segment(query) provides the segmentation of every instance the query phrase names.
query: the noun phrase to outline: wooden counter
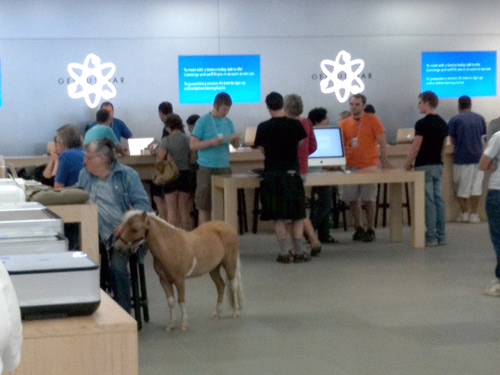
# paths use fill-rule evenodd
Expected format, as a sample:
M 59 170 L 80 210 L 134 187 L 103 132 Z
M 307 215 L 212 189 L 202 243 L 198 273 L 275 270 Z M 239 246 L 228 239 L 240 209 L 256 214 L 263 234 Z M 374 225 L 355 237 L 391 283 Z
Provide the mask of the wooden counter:
M 23 321 L 23 341 L 21 363 L 17 370 L 12 373 L 18 375 L 87 375 L 91 374 L 122 375 L 138 375 L 138 347 L 137 322 L 106 294 L 101 291 L 101 303 L 99 309 L 91 316 L 65 318 L 30 321 Z
M 80 237 L 79 239 L 80 249 L 84 252 L 98 264 L 100 263 L 98 229 L 98 218 L 97 205 L 92 203 L 86 203 L 88 204 L 68 205 L 57 205 L 47 206 L 48 209 L 60 217 L 64 223 L 78 223 L 80 226 Z
M 402 240 L 402 183 L 409 183 L 412 187 L 412 244 L 416 249 L 425 247 L 424 196 L 424 172 L 418 171 L 406 171 L 394 169 L 372 171 L 363 171 L 350 173 L 332 172 L 308 173 L 305 177 L 305 187 L 339 185 L 366 184 L 382 184 L 386 182 L 389 186 L 390 196 L 389 201 L 391 205 L 390 216 L 390 238 L 392 242 L 398 242 Z M 236 230 L 238 229 L 237 210 L 237 189 L 254 189 L 259 187 L 260 178 L 254 175 L 244 174 L 233 174 L 229 175 L 212 176 L 212 216 L 214 220 L 223 220 L 227 222 Z

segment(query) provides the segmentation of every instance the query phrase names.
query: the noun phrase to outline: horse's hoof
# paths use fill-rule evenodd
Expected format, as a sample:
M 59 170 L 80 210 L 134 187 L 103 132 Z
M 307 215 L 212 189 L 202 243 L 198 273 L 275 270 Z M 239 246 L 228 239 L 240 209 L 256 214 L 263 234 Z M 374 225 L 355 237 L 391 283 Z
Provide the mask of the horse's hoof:
M 175 327 L 171 325 L 167 325 L 165 329 L 167 333 L 168 332 L 171 332 L 174 328 Z
M 184 332 L 185 332 L 189 329 L 188 328 L 187 324 L 183 324 L 181 327 L 181 331 Z
M 219 316 L 217 313 L 212 313 L 211 315 L 211 319 L 215 321 L 216 320 L 218 320 Z
M 232 317 L 234 319 L 238 319 L 239 317 L 239 312 L 233 312 Z

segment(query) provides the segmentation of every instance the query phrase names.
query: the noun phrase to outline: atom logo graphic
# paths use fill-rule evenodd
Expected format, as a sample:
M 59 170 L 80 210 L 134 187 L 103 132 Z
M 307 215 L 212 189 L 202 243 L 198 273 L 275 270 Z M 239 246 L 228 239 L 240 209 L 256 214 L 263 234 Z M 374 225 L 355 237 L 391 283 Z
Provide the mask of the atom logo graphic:
M 74 99 L 84 98 L 87 105 L 91 108 L 96 108 L 102 98 L 106 100 L 116 97 L 116 89 L 113 84 L 109 81 L 116 71 L 116 66 L 112 63 L 101 63 L 101 59 L 93 53 L 86 56 L 83 64 L 74 63 L 70 63 L 67 69 L 70 76 L 75 82 L 68 85 L 68 95 Z
M 321 68 L 326 77 L 326 78 L 320 81 L 320 87 L 322 92 L 326 94 L 335 93 L 337 100 L 341 103 L 345 103 L 351 94 L 357 94 L 363 92 L 365 87 L 364 84 L 358 76 L 362 71 L 364 67 L 364 61 L 360 59 L 351 60 L 351 55 L 345 51 L 340 51 L 337 55 L 335 61 L 326 59 L 321 62 Z

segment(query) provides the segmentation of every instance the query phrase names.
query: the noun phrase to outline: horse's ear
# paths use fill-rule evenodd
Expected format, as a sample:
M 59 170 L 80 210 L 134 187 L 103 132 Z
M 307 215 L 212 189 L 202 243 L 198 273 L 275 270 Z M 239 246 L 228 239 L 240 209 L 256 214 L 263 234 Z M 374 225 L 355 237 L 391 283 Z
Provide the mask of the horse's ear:
M 144 223 L 147 219 L 147 212 L 145 211 L 143 211 L 141 215 L 141 219 Z

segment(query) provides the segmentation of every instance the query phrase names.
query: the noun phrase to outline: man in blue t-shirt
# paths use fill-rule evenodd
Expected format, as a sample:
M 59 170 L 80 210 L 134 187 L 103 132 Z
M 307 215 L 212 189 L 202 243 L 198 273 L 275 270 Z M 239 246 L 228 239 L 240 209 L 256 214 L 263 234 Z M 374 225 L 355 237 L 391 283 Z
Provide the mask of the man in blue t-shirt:
M 121 138 L 129 139 L 135 137 L 132 133 L 122 120 L 118 119 L 119 118 L 114 118 L 114 108 L 112 102 L 102 102 L 100 109 L 107 111 L 110 115 L 110 123 L 109 125 L 115 134 L 119 142 L 121 141 Z M 94 121 L 91 125 L 89 129 L 98 123 Z
M 234 125 L 230 119 L 226 117 L 231 107 L 232 103 L 231 97 L 226 93 L 223 92 L 216 95 L 212 111 L 198 119 L 195 125 L 190 141 L 190 148 L 197 152 L 197 162 L 199 166 L 197 174 L 197 185 L 195 195 L 195 204 L 199 211 L 199 220 L 200 224 L 207 222 L 211 220 L 211 175 L 231 174 L 229 159 L 229 142 L 236 148 L 240 146 L 241 140 L 239 136 L 230 137 L 230 135 L 235 133 Z
M 58 156 L 57 161 L 57 167 L 54 182 L 54 187 L 58 189 L 76 184 L 80 171 L 83 167 L 84 152 L 82 148 L 82 139 L 79 131 L 77 127 L 72 125 L 65 125 L 57 129 L 54 137 L 55 145 L 55 152 Z
M 454 152 L 453 181 L 456 195 L 460 206 L 461 212 L 457 220 L 459 222 L 479 223 L 478 208 L 479 201 L 482 194 L 482 184 L 484 176 L 484 172 L 479 169 L 479 161 L 482 155 L 483 149 L 483 145 L 482 136 L 486 134 L 486 126 L 484 118 L 480 115 L 471 111 L 471 98 L 467 96 L 461 96 L 458 100 L 458 104 L 459 114 L 451 118 L 449 122 L 449 132 L 451 143 L 455 145 Z

